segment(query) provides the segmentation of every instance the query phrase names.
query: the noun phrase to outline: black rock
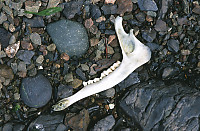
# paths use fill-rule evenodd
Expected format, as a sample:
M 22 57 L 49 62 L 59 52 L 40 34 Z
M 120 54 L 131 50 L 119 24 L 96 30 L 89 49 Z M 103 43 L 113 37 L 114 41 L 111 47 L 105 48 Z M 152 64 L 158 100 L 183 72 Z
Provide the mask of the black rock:
M 105 118 L 100 120 L 100 121 L 97 122 L 97 124 L 95 124 L 94 129 L 93 127 L 92 131 L 108 131 L 112 129 L 112 128 L 115 124 L 115 120 L 113 116 L 111 115 L 110 115 L 106 117 Z
M 64 115 L 62 114 L 52 114 L 50 115 L 40 115 L 38 118 L 31 122 L 28 128 L 28 131 L 32 131 L 36 130 L 43 131 L 56 131 L 57 127 L 62 123 L 63 123 Z
M 132 25 L 132 26 L 137 25 L 137 26 L 141 26 L 141 22 L 140 24 L 136 19 L 130 19 L 129 21 L 128 19 L 128 23 Z
M 100 30 L 105 30 L 106 28 L 105 21 L 101 21 L 103 22 L 100 22 L 98 26 Z
M 100 8 L 103 10 L 104 15 L 115 14 L 116 14 L 117 10 L 117 5 L 104 5 Z
M 159 49 L 159 45 L 155 43 L 149 43 L 145 44 L 151 49 L 149 50 L 154 51 L 158 49 Z
M 0 28 L 0 44 L 1 42 L 2 49 L 7 47 L 9 44 L 10 37 L 13 35 L 8 31 L 3 28 Z
M 163 70 L 162 79 L 166 80 L 167 79 L 173 78 L 176 74 L 177 76 L 177 74 L 179 70 L 178 68 L 168 67 L 167 67 Z
M 47 25 L 47 31 L 50 35 L 57 48 L 60 53 L 67 53 L 70 57 L 74 56 L 81 57 L 88 49 L 89 45 L 88 40 L 88 36 L 86 30 L 83 25 L 80 24 L 80 23 L 68 20 L 60 20 L 58 21 Z
M 65 98 L 71 96 L 73 93 L 73 87 L 71 86 L 69 86 L 61 84 L 61 85 L 58 86 L 58 93 L 57 93 L 59 98 Z
M 145 11 L 157 11 L 158 9 L 158 8 L 154 0 L 138 0 L 138 5 L 140 9 L 140 10 Z
M 20 91 L 21 98 L 27 106 L 38 108 L 43 106 L 46 105 L 51 98 L 52 92 L 52 88 L 50 83 L 47 78 L 42 75 L 39 75 L 35 77 L 31 77 L 25 78 L 23 79 L 21 84 Z
M 178 40 L 170 39 L 167 43 L 168 49 L 173 52 L 178 52 L 179 50 L 179 46 L 180 42 Z
M 24 18 L 23 19 L 24 22 L 31 27 L 40 28 L 41 27 L 45 27 L 43 18 L 41 17 L 33 17 L 32 19 Z
M 183 85 L 178 82 L 172 85 L 168 86 L 164 85 L 164 83 L 159 81 L 155 82 L 156 81 L 149 81 L 149 82 L 139 85 L 131 87 L 131 92 L 129 92 L 124 96 L 120 102 L 120 106 L 123 110 L 132 119 L 126 120 L 131 123 L 133 119 L 135 123 L 139 124 L 140 128 L 145 131 L 154 130 L 179 130 L 183 129 L 190 130 L 198 130 L 200 126 L 199 123 L 200 107 L 199 102 L 200 104 L 200 96 L 199 91 L 194 88 L 191 88 L 186 85 Z
M 76 70 L 76 74 L 84 81 L 86 81 L 87 80 L 84 73 L 83 73 L 81 69 L 77 68 Z
M 114 97 L 115 93 L 115 89 L 113 88 L 109 88 L 111 89 L 108 89 L 100 93 L 100 95 L 107 97 L 111 97 L 110 98 Z
M 142 32 L 142 37 L 148 42 L 153 42 L 153 41 L 156 37 L 156 31 L 151 29 L 150 30 L 146 30 Z
M 92 18 L 97 19 L 101 16 L 101 12 L 98 6 L 96 5 L 92 5 L 94 4 L 90 5 L 90 13 Z
M 19 50 L 16 55 L 19 59 L 24 61 L 26 65 L 27 64 L 31 64 L 31 60 L 35 53 L 34 51 L 24 50 Z
M 65 4 L 64 8 L 63 13 L 67 19 L 71 19 L 72 18 L 78 13 L 81 11 L 81 7 L 83 6 L 84 1 L 82 0 L 78 0 L 76 1 L 72 1 L 65 3 Z

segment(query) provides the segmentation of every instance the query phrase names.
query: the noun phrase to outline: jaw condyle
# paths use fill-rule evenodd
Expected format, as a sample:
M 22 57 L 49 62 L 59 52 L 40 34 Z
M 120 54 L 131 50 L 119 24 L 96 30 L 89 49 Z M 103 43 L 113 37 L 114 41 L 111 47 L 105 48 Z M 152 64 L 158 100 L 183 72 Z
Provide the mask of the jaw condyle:
M 101 74 L 100 78 L 95 78 L 94 80 L 90 80 L 86 82 L 83 82 L 84 87 L 79 91 L 75 94 L 67 98 L 60 100 L 57 104 L 52 106 L 54 111 L 58 111 L 63 110 L 71 105 L 76 102 L 84 98 L 108 89 L 116 85 L 122 81 L 130 74 L 136 69 L 150 60 L 151 56 L 151 52 L 149 48 L 140 42 L 133 34 L 133 30 L 131 29 L 129 34 L 126 33 L 123 28 L 122 23 L 122 17 L 118 16 L 115 20 L 115 28 L 120 45 L 122 52 L 123 57 L 122 62 L 118 61 L 111 66 L 110 68 L 103 72 Z

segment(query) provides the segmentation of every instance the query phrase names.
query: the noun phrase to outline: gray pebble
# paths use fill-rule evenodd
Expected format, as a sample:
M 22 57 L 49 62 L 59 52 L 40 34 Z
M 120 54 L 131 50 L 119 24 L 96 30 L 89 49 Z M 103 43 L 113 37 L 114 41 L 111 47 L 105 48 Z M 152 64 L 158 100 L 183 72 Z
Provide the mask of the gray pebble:
M 39 34 L 37 33 L 32 33 L 30 36 L 31 41 L 35 44 L 37 45 L 41 45 L 41 38 Z
M 145 11 L 157 11 L 158 9 L 156 2 L 153 0 L 138 0 L 138 3 L 140 10 Z
M 33 51 L 24 50 L 20 50 L 16 53 L 18 54 L 16 55 L 19 59 L 24 61 L 25 63 L 26 64 L 30 64 L 31 62 L 31 58 L 34 56 L 35 52 Z
M 178 40 L 170 39 L 167 43 L 168 49 L 173 52 L 178 52 L 179 50 L 179 46 L 180 42 Z
M 108 131 L 112 129 L 112 128 L 115 124 L 115 120 L 113 116 L 111 115 L 110 115 L 106 117 L 105 118 L 100 120 L 100 121 L 97 122 L 97 125 L 96 123 L 92 131 Z

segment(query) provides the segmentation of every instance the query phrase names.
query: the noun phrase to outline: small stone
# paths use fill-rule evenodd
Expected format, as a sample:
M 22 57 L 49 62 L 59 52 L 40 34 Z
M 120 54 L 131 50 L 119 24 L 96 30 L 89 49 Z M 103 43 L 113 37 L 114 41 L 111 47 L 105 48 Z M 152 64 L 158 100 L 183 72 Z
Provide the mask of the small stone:
M 68 61 L 70 59 L 69 55 L 65 54 L 67 53 L 62 53 L 61 55 L 61 59 L 66 60 L 64 61 Z
M 2 12 L 1 11 L 0 18 L 0 25 L 5 21 L 7 20 L 7 16 Z
M 159 19 L 156 21 L 155 30 L 158 31 L 163 32 L 167 31 L 167 27 L 166 22 L 163 21 Z
M 104 5 L 100 8 L 103 10 L 104 14 L 105 15 L 116 14 L 117 12 L 117 5 Z
M 59 95 L 56 95 L 60 98 L 66 98 L 72 95 L 73 93 L 73 87 L 72 86 L 62 85 L 62 84 L 58 86 L 58 93 L 57 94 Z
M 0 51 L 0 59 L 6 57 L 6 53 L 4 51 Z
M 39 34 L 37 33 L 32 33 L 30 36 L 31 41 L 35 44 L 37 45 L 41 45 L 41 38 Z
M 167 42 L 168 48 L 169 50 L 173 52 L 178 52 L 179 50 L 179 46 L 180 42 L 177 40 L 171 39 Z
M 24 61 L 26 64 L 30 64 L 31 62 L 31 58 L 34 56 L 35 52 L 33 51 L 23 50 L 22 50 L 18 51 L 18 53 L 16 55 L 19 59 Z
M 157 16 L 156 12 L 152 11 L 147 11 L 147 15 L 152 17 L 156 17 Z
M 91 16 L 93 19 L 97 19 L 101 16 L 101 12 L 98 6 L 96 5 L 90 5 L 90 10 Z
M 100 131 L 98 130 L 107 131 L 112 129 L 112 128 L 115 124 L 115 120 L 113 116 L 111 115 L 110 115 L 106 117 L 97 122 L 94 127 L 92 131 Z
M 14 35 L 13 34 L 10 38 L 9 43 L 10 45 L 15 43 L 16 41 L 16 39 Z
M 34 12 L 38 12 L 39 9 L 41 5 L 41 1 L 34 2 L 32 1 L 26 1 L 25 4 L 25 10 L 27 11 Z M 28 18 L 30 18 L 34 15 L 32 14 L 26 14 L 24 15 Z
M 117 0 L 117 2 L 116 2 L 118 6 L 117 10 L 117 14 L 121 14 L 122 15 L 126 12 L 132 12 L 133 8 L 133 4 L 131 0 Z
M 143 31 L 142 32 L 142 37 L 148 42 L 152 42 L 156 37 L 156 31 L 151 29 Z
M 73 74 L 71 73 L 69 73 L 65 75 L 64 78 L 67 83 L 70 82 L 74 81 L 73 80 Z
M 89 66 L 86 64 L 81 64 L 81 69 L 84 71 L 89 71 Z
M 138 12 L 140 13 L 136 14 L 136 18 L 140 23 L 141 21 L 141 23 L 145 21 L 145 14 L 142 12 Z
M 114 97 L 115 93 L 115 89 L 113 88 L 111 88 L 107 90 L 100 93 L 101 95 L 106 97 L 110 98 Z
M 103 3 L 108 4 L 114 4 L 116 0 L 105 0 L 105 2 Z
M 82 85 L 82 80 L 78 79 L 74 79 L 72 83 L 72 87 L 75 89 L 76 89 L 80 86 Z
M 47 46 L 47 50 L 50 51 L 55 51 L 56 47 L 56 45 L 55 44 L 51 44 Z
M 85 22 L 85 26 L 88 30 L 93 24 L 93 21 L 90 17 L 90 19 L 86 19 Z
M 13 58 L 16 54 L 20 46 L 20 41 L 17 42 L 17 43 L 10 45 L 5 49 L 6 53 L 8 57 Z
M 147 43 L 146 45 L 152 50 L 150 51 L 154 51 L 159 49 L 159 45 L 155 43 Z
M 34 17 L 31 19 L 23 18 L 23 21 L 28 25 L 31 27 L 40 28 L 41 27 L 45 27 L 44 21 L 42 17 L 36 16 L 38 17 Z
M 182 26 L 183 25 L 188 25 L 188 21 L 187 17 L 182 17 L 184 18 L 177 18 L 178 24 Z
M 96 18 L 96 22 L 101 23 L 99 22 L 106 21 L 106 18 L 103 16 L 99 17 L 97 20 Z
M 91 38 L 90 41 L 90 46 L 94 46 L 98 44 L 99 40 L 98 38 Z
M 107 53 L 112 55 L 113 54 L 115 53 L 113 48 L 111 46 L 107 46 Z
M 84 73 L 83 73 L 81 69 L 77 68 L 76 70 L 76 74 L 84 81 L 86 81 L 87 80 Z
M 60 2 L 60 0 L 49 0 L 48 3 L 47 10 L 49 8 L 56 7 Z
M 20 94 L 19 93 L 15 93 L 14 96 L 14 100 L 19 100 L 20 98 Z
M 0 39 L 1 47 L 2 49 L 6 48 L 9 44 L 10 37 L 13 35 L 8 31 L 3 28 L 0 28 Z
M 13 71 L 12 70 L 9 66 L 0 64 L 0 77 L 4 77 L 3 78 L 12 80 L 14 77 Z
M 31 43 L 27 41 L 21 41 L 21 47 L 24 49 L 29 50 L 33 50 L 33 47 Z
M 145 11 L 157 11 L 158 9 L 158 8 L 155 1 L 153 0 L 138 0 L 138 5 L 140 9 L 140 10 Z
M 193 9 L 192 11 L 197 14 L 200 15 L 200 6 L 198 5 L 196 5 Z
M 15 74 L 16 74 L 18 69 L 17 68 L 17 63 L 11 63 L 11 67 L 14 73 Z
M 18 71 L 27 72 L 26 65 L 24 62 L 20 61 L 17 67 Z
M 190 54 L 190 50 L 181 50 L 181 54 L 184 55 L 189 55 Z
M 169 79 L 176 75 L 177 71 L 178 73 L 178 68 L 168 67 L 167 67 L 163 70 L 162 79 L 166 80 L 164 79 Z
M 108 39 L 108 44 L 110 44 L 115 38 L 116 40 L 116 35 L 110 35 Z
M 35 77 L 28 77 L 23 79 L 21 84 L 20 91 L 21 98 L 24 102 L 27 105 L 31 107 L 38 108 L 43 106 L 46 105 L 51 98 L 52 92 L 52 87 L 50 83 L 47 78 L 42 75 L 39 75 Z
M 15 28 L 13 24 L 10 24 L 9 26 L 9 30 L 10 32 L 14 32 L 15 30 Z
M 89 29 L 91 33 L 96 34 L 97 34 L 98 30 L 98 28 L 94 25 L 92 25 L 90 29 Z
M 37 59 L 36 60 L 37 63 L 42 64 L 42 63 L 44 60 L 44 56 L 43 55 L 39 55 Z

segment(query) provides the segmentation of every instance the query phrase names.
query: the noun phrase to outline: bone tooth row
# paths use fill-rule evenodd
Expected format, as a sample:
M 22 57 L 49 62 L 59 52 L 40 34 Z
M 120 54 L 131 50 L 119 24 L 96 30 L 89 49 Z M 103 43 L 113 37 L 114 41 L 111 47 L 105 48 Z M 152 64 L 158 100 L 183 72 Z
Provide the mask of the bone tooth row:
M 84 81 L 83 84 L 83 86 L 86 86 L 87 84 L 88 83 Z
M 100 81 L 100 78 L 96 78 L 92 81 L 96 82 Z

